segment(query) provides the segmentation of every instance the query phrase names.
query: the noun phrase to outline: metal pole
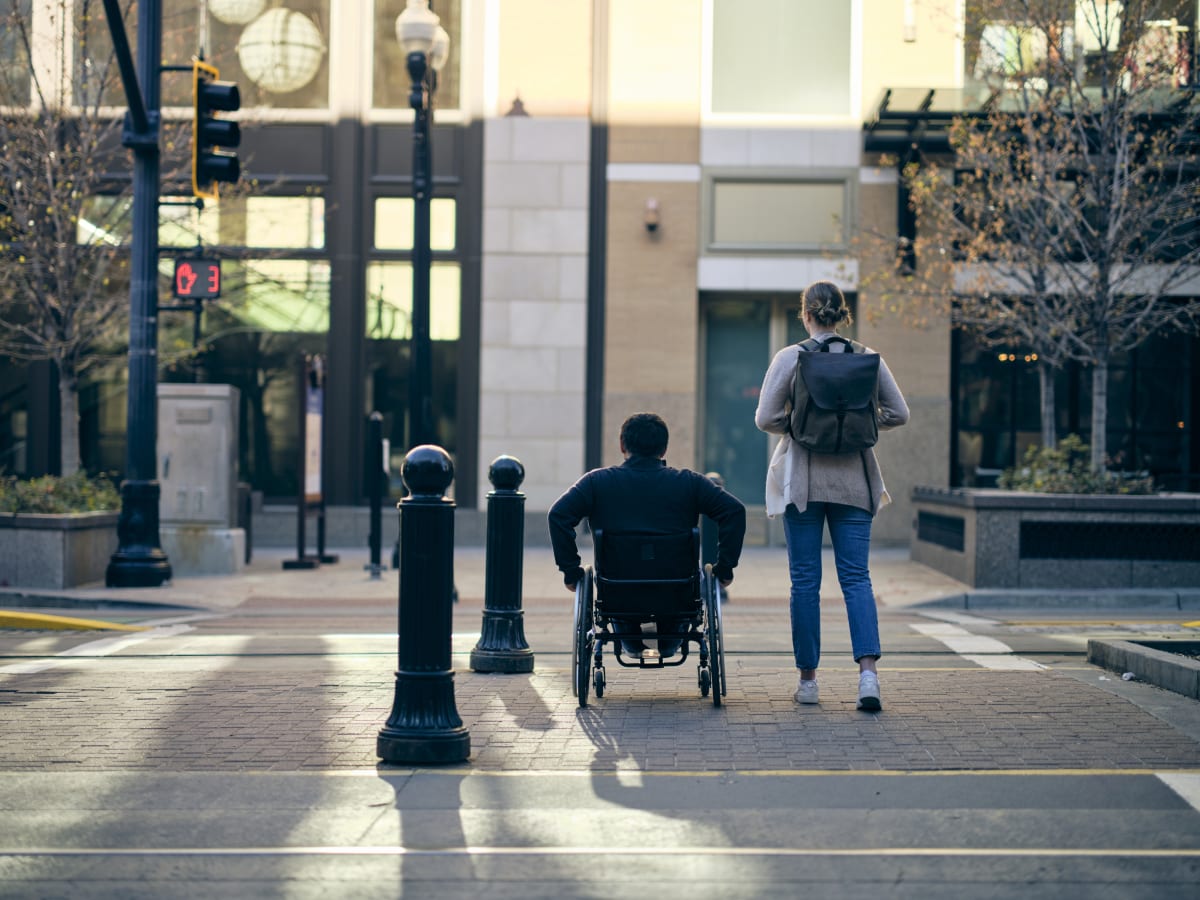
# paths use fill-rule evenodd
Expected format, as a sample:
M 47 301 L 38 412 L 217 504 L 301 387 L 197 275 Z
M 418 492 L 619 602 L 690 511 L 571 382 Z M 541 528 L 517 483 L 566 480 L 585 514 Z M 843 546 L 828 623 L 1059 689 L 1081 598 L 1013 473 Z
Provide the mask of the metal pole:
M 128 369 L 126 469 L 118 527 L 119 545 L 109 562 L 105 583 L 115 587 L 156 587 L 171 578 L 171 566 L 160 545 L 159 522 L 160 485 L 156 479 L 157 431 L 157 316 L 158 204 L 160 184 L 158 131 L 161 77 L 161 0 L 144 0 L 138 4 L 137 60 L 142 79 L 148 131 L 127 131 L 125 143 L 134 150 L 130 311 L 130 340 Z M 134 130 L 138 124 L 131 114 Z
M 470 668 L 479 672 L 526 673 L 534 670 L 534 656 L 527 643 L 523 628 L 522 589 L 524 542 L 524 515 L 525 495 L 517 491 L 525 475 L 523 465 L 513 456 L 500 456 L 490 466 L 488 476 L 495 489 L 488 494 L 487 530 L 485 568 L 485 600 L 480 638 L 470 656 Z
M 381 559 L 382 497 L 385 481 L 383 461 L 382 415 L 377 410 L 370 414 L 368 426 L 366 484 L 369 502 L 369 542 L 370 562 L 368 568 L 372 579 L 380 579 L 382 570 Z
M 401 557 L 398 614 L 398 663 L 392 712 L 377 738 L 377 755 L 388 763 L 446 763 L 466 760 L 470 751 L 470 736 L 455 707 L 451 653 L 454 525 L 454 502 L 444 495 L 453 480 L 453 464 L 448 453 L 438 446 L 424 445 L 410 450 L 405 459 L 401 474 L 411 494 L 399 503 Z
M 412 179 L 414 215 L 414 239 L 412 255 L 413 280 L 411 329 L 412 365 L 410 388 L 410 447 L 436 441 L 432 412 L 432 358 L 430 331 L 430 277 L 431 257 L 430 234 L 430 204 L 433 188 L 430 137 L 433 98 L 428 57 L 419 51 L 407 55 L 407 66 L 412 82 L 410 104 L 414 110 Z

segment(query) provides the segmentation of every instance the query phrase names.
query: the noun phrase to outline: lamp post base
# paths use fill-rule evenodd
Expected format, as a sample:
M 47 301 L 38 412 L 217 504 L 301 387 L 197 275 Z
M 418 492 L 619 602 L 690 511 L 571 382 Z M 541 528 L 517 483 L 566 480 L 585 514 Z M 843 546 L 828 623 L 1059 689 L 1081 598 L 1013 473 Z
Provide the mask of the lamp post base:
M 462 762 L 468 759 L 470 752 L 470 738 L 468 730 L 464 727 L 447 732 L 443 731 L 395 729 L 384 727 L 377 736 L 377 755 L 382 761 L 390 763 L 420 763 L 443 764 Z
M 118 521 L 119 546 L 110 559 L 106 572 L 106 586 L 111 587 L 158 587 L 172 578 L 172 571 L 166 554 L 161 548 L 159 534 L 159 505 L 160 487 L 158 481 L 127 481 L 122 484 L 122 506 Z
M 484 650 L 476 649 L 471 652 L 469 666 L 473 671 L 481 673 L 501 673 L 505 674 L 532 673 L 534 669 L 534 656 L 531 650 Z

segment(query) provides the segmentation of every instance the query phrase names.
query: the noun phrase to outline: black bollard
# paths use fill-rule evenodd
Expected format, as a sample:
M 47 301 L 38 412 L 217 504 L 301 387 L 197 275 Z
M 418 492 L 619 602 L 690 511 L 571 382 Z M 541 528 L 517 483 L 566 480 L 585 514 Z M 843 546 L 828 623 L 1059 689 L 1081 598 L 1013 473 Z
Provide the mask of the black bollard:
M 389 763 L 452 763 L 468 759 L 471 739 L 456 709 L 451 658 L 454 519 L 455 503 L 444 495 L 453 479 L 454 467 L 448 452 L 435 445 L 420 445 L 407 453 L 401 473 L 410 495 L 400 502 L 399 652 L 392 712 L 377 738 L 377 756 Z
M 385 487 L 386 477 L 382 431 L 382 416 L 377 410 L 369 415 L 367 445 L 366 486 L 369 502 L 369 545 L 370 561 L 367 567 L 373 580 L 381 578 L 382 567 L 381 563 L 382 497 Z
M 480 637 L 470 656 L 470 667 L 477 672 L 526 673 L 534 670 L 534 656 L 526 641 L 523 626 L 522 593 L 525 495 L 517 490 L 524 478 L 524 470 L 520 461 L 510 456 L 499 456 L 490 466 L 488 476 L 495 489 L 488 494 L 485 570 L 485 600 Z

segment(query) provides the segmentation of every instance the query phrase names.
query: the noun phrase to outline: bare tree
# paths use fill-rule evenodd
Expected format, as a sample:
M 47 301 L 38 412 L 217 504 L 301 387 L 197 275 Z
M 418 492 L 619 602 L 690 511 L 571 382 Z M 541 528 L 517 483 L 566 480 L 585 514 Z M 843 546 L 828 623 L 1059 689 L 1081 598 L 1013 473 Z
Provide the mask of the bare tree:
M 1107 453 L 1107 397 L 1110 360 L 1164 330 L 1195 329 L 1200 322 L 1200 244 L 1194 237 L 1200 224 L 1200 174 L 1196 153 L 1200 111 L 1187 84 L 1190 51 L 1173 22 L 1180 4 L 1171 0 L 1079 0 L 972 0 L 968 17 L 976 26 L 986 87 L 979 108 L 958 118 L 951 127 L 952 164 L 909 164 L 904 172 L 918 222 L 915 273 L 899 262 L 888 278 L 903 278 L 903 287 L 889 291 L 889 304 L 914 307 L 932 302 L 948 311 L 953 322 L 991 342 L 1020 341 L 1037 354 L 1041 379 L 1043 444 L 1054 444 L 1053 370 L 1069 360 L 1091 367 L 1091 464 L 1103 470 Z
M 57 374 L 60 411 L 61 472 L 66 475 L 80 469 L 78 390 L 82 377 L 124 355 L 128 344 L 130 198 L 129 155 L 122 145 L 123 94 L 100 0 L 2 0 L 3 35 L 0 43 L 0 211 L 0 354 L 19 361 L 51 361 Z M 166 121 L 160 133 L 164 182 L 181 181 L 188 124 Z M 123 3 L 127 23 L 134 1 Z

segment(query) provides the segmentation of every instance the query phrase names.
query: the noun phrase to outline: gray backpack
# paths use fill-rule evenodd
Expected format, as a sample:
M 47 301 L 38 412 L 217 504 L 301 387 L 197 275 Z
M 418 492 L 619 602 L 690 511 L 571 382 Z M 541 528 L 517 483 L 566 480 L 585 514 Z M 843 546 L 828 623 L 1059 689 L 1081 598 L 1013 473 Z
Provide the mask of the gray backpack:
M 836 336 L 824 342 L 812 339 L 800 343 L 796 369 L 793 376 L 789 433 L 797 443 L 813 452 L 830 454 L 862 451 L 874 446 L 878 438 L 878 374 L 880 357 L 861 344 Z M 829 344 L 836 341 L 846 344 L 845 352 L 829 352 Z

